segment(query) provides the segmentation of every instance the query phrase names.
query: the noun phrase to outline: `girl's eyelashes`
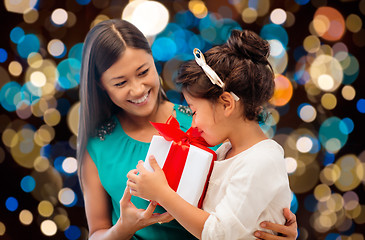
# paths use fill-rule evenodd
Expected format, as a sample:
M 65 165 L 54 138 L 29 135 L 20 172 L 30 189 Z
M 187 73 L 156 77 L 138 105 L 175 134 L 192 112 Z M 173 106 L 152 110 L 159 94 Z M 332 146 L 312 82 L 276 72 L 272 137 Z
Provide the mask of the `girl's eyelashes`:
M 195 110 L 192 114 L 193 117 L 196 113 L 196 112 Z

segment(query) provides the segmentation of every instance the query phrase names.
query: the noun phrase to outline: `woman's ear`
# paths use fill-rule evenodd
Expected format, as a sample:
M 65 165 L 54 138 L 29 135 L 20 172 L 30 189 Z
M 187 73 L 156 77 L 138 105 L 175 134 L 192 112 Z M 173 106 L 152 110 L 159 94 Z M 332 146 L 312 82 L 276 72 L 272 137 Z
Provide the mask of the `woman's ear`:
M 235 107 L 236 102 L 232 96 L 229 92 L 225 92 L 219 96 L 219 102 L 222 106 L 224 113 L 225 116 L 227 117 L 231 115 Z

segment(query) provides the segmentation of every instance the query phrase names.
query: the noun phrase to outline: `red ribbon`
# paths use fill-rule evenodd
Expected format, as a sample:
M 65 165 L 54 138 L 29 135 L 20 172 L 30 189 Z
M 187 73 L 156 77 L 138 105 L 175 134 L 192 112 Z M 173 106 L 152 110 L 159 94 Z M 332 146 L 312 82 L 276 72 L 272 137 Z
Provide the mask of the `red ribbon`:
M 158 131 L 160 135 L 164 137 L 165 140 L 172 142 L 168 155 L 162 168 L 164 172 L 169 185 L 174 191 L 177 191 L 179 183 L 185 164 L 190 147 L 190 145 L 196 146 L 213 154 L 213 160 L 209 171 L 208 178 L 209 178 L 213 167 L 213 163 L 216 159 L 216 153 L 212 150 L 207 147 L 212 147 L 201 137 L 197 128 L 189 128 L 187 132 L 182 131 L 178 122 L 173 116 L 170 116 L 166 123 L 151 123 Z M 202 202 L 205 195 L 206 190 L 207 186 L 207 182 L 206 182 L 202 196 L 197 207 L 201 207 Z

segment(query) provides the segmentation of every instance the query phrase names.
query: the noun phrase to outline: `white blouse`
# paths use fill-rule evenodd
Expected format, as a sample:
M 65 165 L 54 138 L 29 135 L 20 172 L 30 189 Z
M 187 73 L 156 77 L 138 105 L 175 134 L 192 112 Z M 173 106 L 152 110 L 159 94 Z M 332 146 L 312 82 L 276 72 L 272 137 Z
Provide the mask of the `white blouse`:
M 284 152 L 281 146 L 273 140 L 269 139 L 260 142 L 248 149 L 229 159 L 225 159 L 226 153 L 231 149 L 231 144 L 227 142 L 222 145 L 217 151 L 217 160 L 214 164 L 213 170 L 210 178 L 206 196 L 203 205 L 203 209 L 211 214 L 206 221 L 204 227 L 202 234 L 202 239 L 212 239 L 216 240 L 221 239 L 231 240 L 240 239 L 256 239 L 253 235 L 254 231 L 261 229 L 259 225 L 263 220 L 281 224 L 285 224 L 285 219 L 283 215 L 283 208 L 290 208 L 291 195 L 284 157 Z

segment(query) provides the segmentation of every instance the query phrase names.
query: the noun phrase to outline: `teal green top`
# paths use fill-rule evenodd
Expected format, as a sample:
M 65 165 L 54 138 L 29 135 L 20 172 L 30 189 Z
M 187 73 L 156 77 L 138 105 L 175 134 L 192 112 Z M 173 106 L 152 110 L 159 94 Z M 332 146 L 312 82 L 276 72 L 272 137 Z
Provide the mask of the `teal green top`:
M 140 142 L 130 137 L 124 132 L 116 116 L 113 116 L 116 123 L 115 129 L 109 134 L 105 136 L 103 141 L 98 138 L 90 138 L 88 144 L 87 149 L 97 168 L 101 182 L 106 191 L 110 196 L 112 204 L 112 221 L 114 225 L 120 217 L 120 206 L 119 202 L 123 195 L 126 185 L 127 179 L 126 175 L 130 170 L 135 169 L 139 160 L 144 160 L 146 156 L 150 143 Z M 176 240 L 183 239 L 197 239 L 183 228 L 176 220 L 167 223 L 161 224 L 154 224 L 144 228 L 136 232 L 133 239 L 157 239 L 155 240 L 172 239 Z M 185 132 L 191 126 L 192 118 L 187 108 L 175 104 L 174 109 L 176 113 L 176 118 L 180 124 L 180 128 Z M 150 202 L 137 197 L 132 196 L 132 202 L 138 209 L 146 209 Z M 157 206 L 155 212 L 162 213 L 166 211 L 162 207 Z

